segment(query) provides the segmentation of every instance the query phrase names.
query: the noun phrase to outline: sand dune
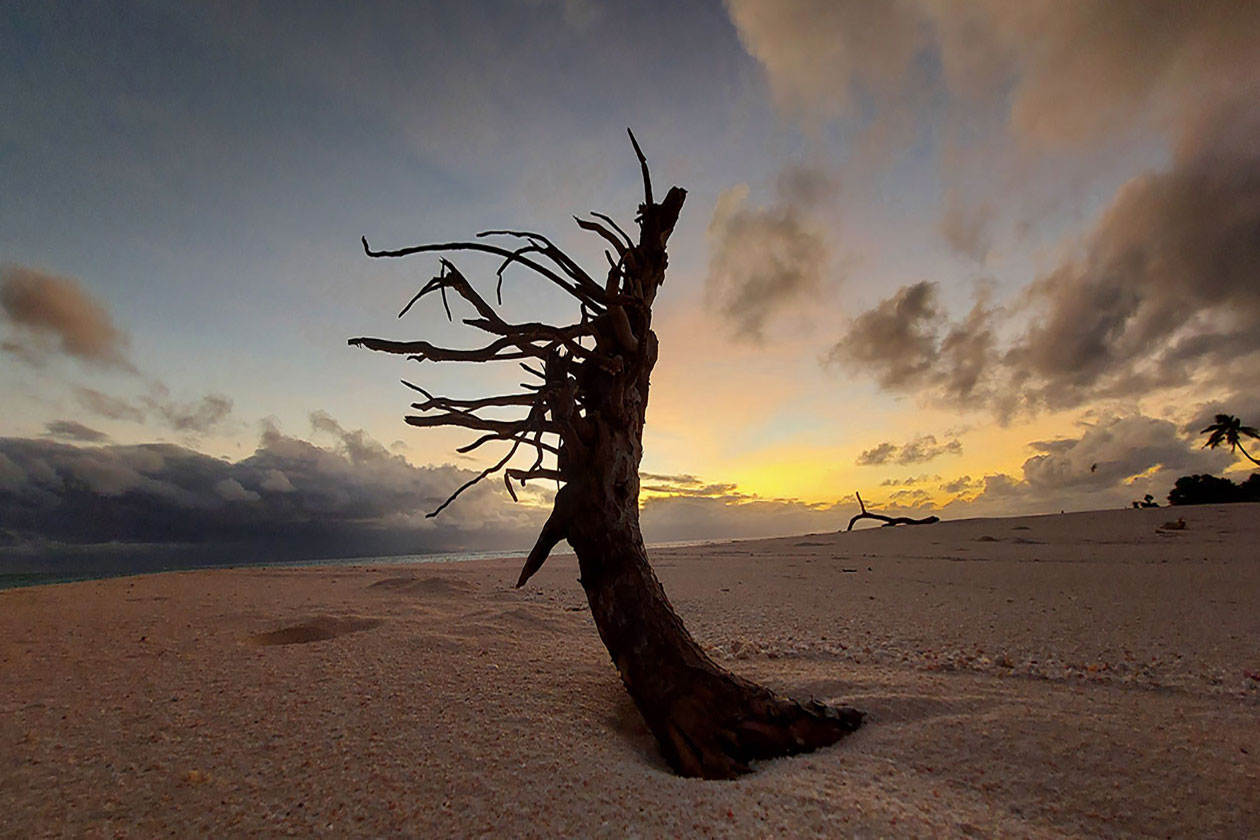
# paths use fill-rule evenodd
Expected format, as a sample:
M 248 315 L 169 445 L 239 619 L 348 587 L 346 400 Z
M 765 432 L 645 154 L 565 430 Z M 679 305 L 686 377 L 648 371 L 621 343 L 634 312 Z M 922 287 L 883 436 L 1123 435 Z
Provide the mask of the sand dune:
M 569 556 L 553 558 L 526 590 L 511 589 L 520 561 L 505 559 L 443 566 L 244 569 L 167 574 L 0 592 L 0 836 L 300 835 L 527 836 L 1148 836 L 1251 837 L 1260 829 L 1260 505 L 1180 509 L 1186 528 L 1166 531 L 1169 511 L 1120 511 L 961 522 L 655 551 L 659 575 L 695 635 L 725 666 L 794 695 L 846 702 L 870 713 L 866 727 L 833 749 L 770 763 L 734 783 L 678 779 L 666 769 L 598 640 Z

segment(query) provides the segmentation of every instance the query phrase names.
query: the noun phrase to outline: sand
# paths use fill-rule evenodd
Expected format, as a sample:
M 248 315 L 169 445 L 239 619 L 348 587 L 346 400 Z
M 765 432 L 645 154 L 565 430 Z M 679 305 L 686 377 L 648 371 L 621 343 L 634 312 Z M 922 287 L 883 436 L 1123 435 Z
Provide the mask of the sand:
M 284 836 L 861 837 L 1260 836 L 1260 505 L 1242 505 L 979 520 L 655 551 L 657 572 L 692 632 L 725 666 L 790 694 L 852 704 L 870 713 L 866 727 L 838 745 L 813 754 L 768 762 L 737 782 L 677 779 L 664 766 L 597 639 L 570 557 L 554 557 L 526 590 L 512 590 L 520 561 L 507 559 L 440 565 L 239 569 L 162 574 L 0 592 L 0 837 Z M 1180 514 L 1184 530 L 1158 529 Z

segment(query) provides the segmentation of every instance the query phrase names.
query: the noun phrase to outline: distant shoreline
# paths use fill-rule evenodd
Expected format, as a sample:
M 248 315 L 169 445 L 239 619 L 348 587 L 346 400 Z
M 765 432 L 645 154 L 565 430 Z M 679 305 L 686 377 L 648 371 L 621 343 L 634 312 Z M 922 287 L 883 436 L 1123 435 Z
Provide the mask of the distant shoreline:
M 254 562 L 195 562 L 165 566 L 161 565 L 122 562 L 117 567 L 83 571 L 64 569 L 44 571 L 0 572 L 0 591 L 11 589 L 137 576 L 225 569 L 317 567 L 392 566 L 420 564 L 461 563 L 481 560 L 522 559 L 529 553 L 527 549 L 491 550 L 334 558 L 279 560 L 265 560 Z M 725 544 L 759 538 L 732 538 L 649 543 L 649 550 Z M 566 548 L 552 553 L 557 557 L 573 555 L 571 551 Z

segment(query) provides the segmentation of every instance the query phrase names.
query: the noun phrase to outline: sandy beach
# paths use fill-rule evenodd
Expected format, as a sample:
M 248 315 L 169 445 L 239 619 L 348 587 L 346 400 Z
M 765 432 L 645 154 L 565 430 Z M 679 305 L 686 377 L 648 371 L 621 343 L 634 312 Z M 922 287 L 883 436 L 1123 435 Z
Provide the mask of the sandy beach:
M 511 558 L 441 565 L 229 569 L 131 577 L 0 592 L 0 830 L 3 837 L 301 836 L 878 837 L 1256 837 L 1260 823 L 1260 505 L 1240 505 L 975 520 L 653 551 L 657 572 L 693 634 L 723 665 L 789 694 L 849 704 L 869 712 L 865 728 L 831 749 L 769 763 L 733 783 L 675 778 L 662 763 L 596 634 L 570 557 L 554 556 L 525 590 L 512 590 L 520 561 Z M 1160 528 L 1182 515 L 1185 529 Z

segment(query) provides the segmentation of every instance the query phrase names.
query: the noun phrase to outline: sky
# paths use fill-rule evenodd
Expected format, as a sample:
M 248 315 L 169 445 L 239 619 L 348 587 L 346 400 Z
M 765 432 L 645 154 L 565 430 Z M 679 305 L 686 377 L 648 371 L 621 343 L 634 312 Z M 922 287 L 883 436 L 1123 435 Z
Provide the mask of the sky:
M 625 129 L 633 126 L 660 184 L 689 190 L 653 321 L 660 340 L 644 442 L 642 518 L 646 538 L 659 541 L 834 531 L 856 512 L 855 491 L 873 507 L 954 518 L 1122 507 L 1148 493 L 1162 501 L 1178 475 L 1246 475 L 1249 464 L 1227 450 L 1203 450 L 1198 432 L 1220 410 L 1260 423 L 1260 5 L 1170 0 L 974 0 L 645 2 L 83 3 L 17 0 L 0 9 L 0 563 L 14 566 L 57 555 L 180 547 L 259 558 L 528 548 L 547 511 L 551 490 L 533 485 L 515 504 L 497 481 L 480 484 L 434 520 L 423 516 L 498 454 L 458 455 L 466 434 L 406 427 L 407 380 L 455 397 L 512 391 L 521 371 L 481 365 L 416 364 L 346 346 L 361 334 L 470 347 L 477 340 L 433 303 L 394 317 L 437 266 L 436 257 L 370 261 L 358 237 L 384 248 L 463 239 L 494 228 L 539 230 L 592 269 L 602 264 L 601 241 L 576 228 L 571 216 L 600 210 L 631 226 L 641 186 Z M 502 307 L 515 318 L 566 323 L 578 313 L 527 274 L 507 274 Z M 456 261 L 474 282 L 491 289 L 496 265 L 470 256 Z

